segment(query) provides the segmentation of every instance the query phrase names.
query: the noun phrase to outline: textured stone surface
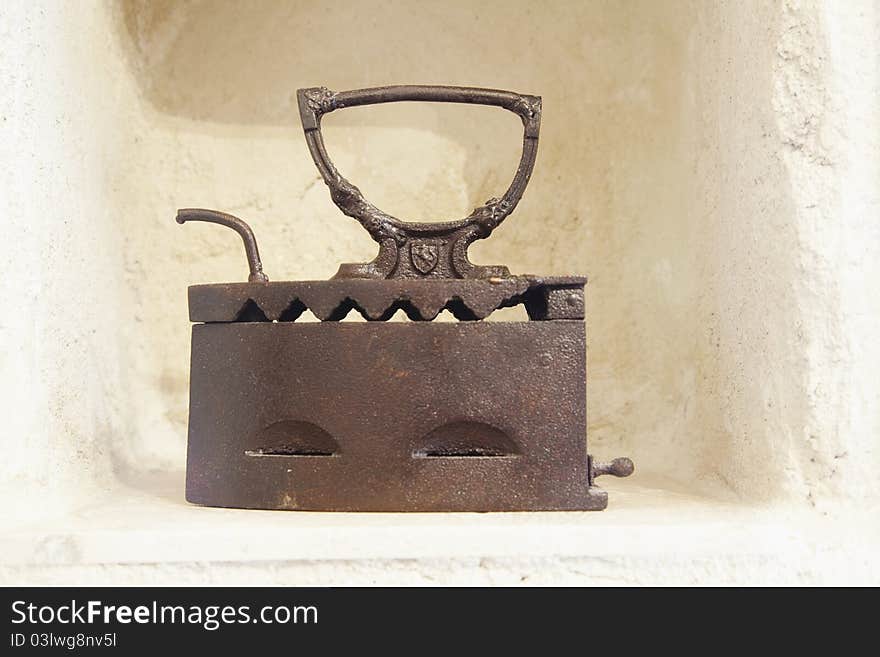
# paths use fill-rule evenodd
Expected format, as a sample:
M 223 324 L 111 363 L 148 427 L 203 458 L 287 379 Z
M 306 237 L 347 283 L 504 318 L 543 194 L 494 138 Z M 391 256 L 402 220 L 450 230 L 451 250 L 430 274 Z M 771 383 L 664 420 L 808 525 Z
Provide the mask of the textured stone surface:
M 589 425 L 597 457 L 631 455 L 639 466 L 631 485 L 651 476 L 707 501 L 707 528 L 715 500 L 730 500 L 744 512 L 766 506 L 808 516 L 874 507 L 880 500 L 880 414 L 877 271 L 880 253 L 880 120 L 878 116 L 880 3 L 591 2 L 441 3 L 129 2 L 82 5 L 13 1 L 0 6 L 0 73 L 3 77 L 0 203 L 7 235 L 0 246 L 7 313 L 0 324 L 4 464 L 0 476 L 10 534 L 30 517 L 39 536 L 39 513 L 72 513 L 145 472 L 179 471 L 185 444 L 189 334 L 185 286 L 246 278 L 238 237 L 211 226 L 176 226 L 176 207 L 207 206 L 239 214 L 254 225 L 269 275 L 276 280 L 326 278 L 339 263 L 370 259 L 375 247 L 355 223 L 337 214 L 309 159 L 291 102 L 295 88 L 323 84 L 338 89 L 402 82 L 467 84 L 508 88 L 544 96 L 544 124 L 535 175 L 521 205 L 490 241 L 474 245 L 475 262 L 506 262 L 514 272 L 587 274 Z M 502 189 L 516 164 L 520 128 L 515 118 L 491 109 L 410 105 L 342 111 L 326 121 L 326 139 L 341 170 L 383 209 L 405 218 L 455 218 Z M 154 567 L 68 564 L 61 571 L 147 577 Z M 192 579 L 218 577 L 212 566 L 156 566 Z M 279 579 L 310 571 L 304 563 L 272 566 Z M 654 554 L 637 568 L 659 574 L 664 559 Z M 418 579 L 421 561 L 391 571 Z M 707 566 L 699 582 L 733 571 Z M 445 561 L 437 555 L 424 572 L 442 573 Z M 244 564 L 228 568 L 244 577 L 261 567 Z M 569 572 L 548 556 L 547 572 Z M 36 572 L 19 563 L 8 577 Z M 493 560 L 497 572 L 517 572 Z
M 607 584 L 880 583 L 874 557 L 880 536 L 867 514 L 828 516 L 808 509 L 754 508 L 697 497 L 660 480 L 633 486 L 624 481 L 611 482 L 609 512 L 598 513 L 428 514 L 341 514 L 250 511 L 193 507 L 182 502 L 182 476 L 149 477 L 99 497 L 73 515 L 55 517 L 50 523 L 25 523 L 0 536 L 0 582 L 56 583 L 247 584 Z

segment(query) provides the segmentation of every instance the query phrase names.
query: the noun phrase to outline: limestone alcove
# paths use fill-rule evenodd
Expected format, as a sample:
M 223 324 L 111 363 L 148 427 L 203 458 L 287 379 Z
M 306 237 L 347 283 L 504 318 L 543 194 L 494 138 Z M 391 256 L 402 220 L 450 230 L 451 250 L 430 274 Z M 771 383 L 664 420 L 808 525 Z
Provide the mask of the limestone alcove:
M 340 583 L 344 575 L 367 582 L 378 561 L 400 583 L 436 575 L 487 580 L 665 581 L 770 576 L 786 581 L 866 572 L 869 540 L 846 541 L 856 526 L 877 539 L 877 524 L 840 520 L 880 502 L 877 319 L 880 301 L 868 282 L 878 274 L 878 34 L 880 13 L 876 2 L 859 2 L 856 10 L 813 2 L 393 2 L 346 3 L 125 0 L 80 6 L 14 2 L 4 5 L 3 73 L 12 83 L 2 93 L 9 138 L 2 140 L 6 273 L 0 285 L 15 313 L 0 326 L 4 336 L 5 465 L 0 485 L 13 504 L 0 572 L 7 579 L 67 581 L 83 572 L 134 582 L 159 572 L 185 579 L 252 577 L 265 582 Z M 522 204 L 490 240 L 474 245 L 473 260 L 538 274 L 587 274 L 589 451 L 603 458 L 629 454 L 639 468 L 633 479 L 607 483 L 613 499 L 608 513 L 503 517 L 359 517 L 235 512 L 187 507 L 182 494 L 188 395 L 187 284 L 245 279 L 240 245 L 234 235 L 208 226 L 176 226 L 177 207 L 212 207 L 246 218 L 257 232 L 266 269 L 274 280 L 328 278 L 340 263 L 370 259 L 376 247 L 357 224 L 337 213 L 310 160 L 296 116 L 294 89 L 319 85 L 341 90 L 395 83 L 459 84 L 509 89 L 543 96 L 544 112 L 538 163 Z M 504 188 L 519 156 L 519 124 L 496 109 L 406 104 L 334 113 L 324 123 L 328 145 L 340 167 L 381 208 L 410 219 L 456 218 Z M 271 537 L 255 555 L 247 545 L 252 535 Z M 398 551 L 394 532 L 417 537 Z M 846 544 L 848 561 L 825 557 Z

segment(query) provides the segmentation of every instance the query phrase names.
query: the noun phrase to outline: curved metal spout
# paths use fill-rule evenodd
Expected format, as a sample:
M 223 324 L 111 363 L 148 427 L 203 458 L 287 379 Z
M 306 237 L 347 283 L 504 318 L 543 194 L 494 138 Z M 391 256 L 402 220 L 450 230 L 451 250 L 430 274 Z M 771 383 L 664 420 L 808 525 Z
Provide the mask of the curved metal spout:
M 236 231 L 241 237 L 244 245 L 250 273 L 248 278 L 248 282 L 268 282 L 268 278 L 263 270 L 254 233 L 248 224 L 242 220 L 232 215 L 207 209 L 179 209 L 176 218 L 177 223 L 183 224 L 189 221 L 197 221 L 214 223 L 228 227 Z

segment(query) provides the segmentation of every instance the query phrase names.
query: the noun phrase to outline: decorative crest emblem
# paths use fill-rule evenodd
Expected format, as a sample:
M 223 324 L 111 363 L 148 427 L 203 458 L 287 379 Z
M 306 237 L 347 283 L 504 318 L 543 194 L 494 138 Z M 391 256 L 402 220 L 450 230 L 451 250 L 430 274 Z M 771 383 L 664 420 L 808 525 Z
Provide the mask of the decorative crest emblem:
M 422 274 L 426 274 L 433 270 L 437 264 L 439 251 L 438 245 L 434 243 L 416 241 L 411 243 L 411 261 L 416 270 Z

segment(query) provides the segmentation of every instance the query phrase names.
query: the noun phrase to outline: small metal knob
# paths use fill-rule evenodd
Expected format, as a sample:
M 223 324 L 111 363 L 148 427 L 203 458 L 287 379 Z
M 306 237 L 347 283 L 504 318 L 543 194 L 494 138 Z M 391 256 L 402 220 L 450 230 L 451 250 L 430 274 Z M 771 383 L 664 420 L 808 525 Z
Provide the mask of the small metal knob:
M 634 463 L 629 457 L 618 457 L 609 462 L 601 462 L 591 461 L 591 479 L 604 475 L 613 475 L 617 477 L 629 477 L 634 471 Z

